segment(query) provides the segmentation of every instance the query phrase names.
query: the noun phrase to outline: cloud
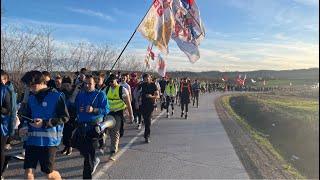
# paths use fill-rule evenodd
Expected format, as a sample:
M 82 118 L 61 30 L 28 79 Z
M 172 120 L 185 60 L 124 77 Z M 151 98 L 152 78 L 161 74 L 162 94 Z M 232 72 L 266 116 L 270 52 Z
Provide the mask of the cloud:
M 287 37 L 281 33 L 278 33 L 273 36 L 273 37 L 278 40 L 287 40 L 290 38 L 288 37 Z
M 261 26 L 259 30 L 261 32 L 268 32 L 276 30 L 281 29 L 288 31 L 301 32 L 311 31 L 316 32 L 318 31 L 319 21 L 318 15 L 319 10 L 318 5 L 320 0 L 296 0 L 286 3 L 283 2 L 285 1 L 273 0 L 264 1 L 260 0 L 231 0 L 226 2 L 226 4 L 241 11 L 247 15 L 249 19 L 250 19 L 248 23 L 251 22 L 250 26 Z M 310 5 L 306 6 L 303 5 Z
M 135 19 L 133 18 L 137 18 L 139 17 L 138 15 L 131 12 L 130 12 L 123 10 L 122 10 L 118 8 L 112 8 L 113 13 L 118 16 L 131 17 L 129 18 Z
M 266 69 L 269 70 L 276 70 L 295 69 L 319 67 L 319 50 L 318 52 L 319 45 L 317 44 L 306 43 L 297 41 L 275 42 L 265 43 L 267 42 L 241 42 L 229 40 L 206 39 L 205 40 L 213 43 L 207 43 L 205 46 L 201 46 L 200 51 L 201 57 L 199 61 L 194 64 L 191 64 L 183 52 L 182 52 L 175 46 L 170 43 L 170 53 L 168 56 L 164 56 L 167 60 L 169 71 L 192 71 L 196 72 L 213 70 L 226 71 L 249 71 Z M 146 49 L 131 49 L 130 52 L 134 53 L 143 61 L 146 53 Z M 278 36 L 283 38 L 284 35 L 279 34 Z M 153 66 L 155 69 L 155 62 L 153 62 Z M 155 47 L 156 53 L 158 51 Z
M 114 43 L 118 43 L 126 40 L 126 39 L 130 34 L 132 32 L 127 29 L 119 28 L 107 28 L 98 26 L 79 24 L 68 23 L 64 23 L 45 21 L 40 21 L 31 19 L 23 18 L 11 18 L 3 17 L 2 22 L 3 27 L 0 28 L 4 29 L 7 26 L 15 27 L 20 30 L 24 30 L 31 29 L 35 30 L 43 28 L 48 28 L 52 29 L 55 39 L 64 40 L 70 42 L 76 42 L 84 40 L 90 41 L 94 43 L 103 43 L 107 42 Z M 117 36 L 113 35 L 117 34 Z
M 89 9 L 85 9 L 75 8 L 74 8 L 69 7 L 65 9 L 68 9 L 70 11 L 86 15 L 91 16 L 98 17 L 102 19 L 106 20 L 110 22 L 115 22 L 115 20 L 112 16 L 96 11 L 91 10 Z
M 13 25 L 19 27 L 20 29 L 29 28 L 35 28 L 43 26 L 44 27 L 49 27 L 53 29 L 58 31 L 61 30 L 71 29 L 77 31 L 88 31 L 98 33 L 105 33 L 109 32 L 105 29 L 95 26 L 90 26 L 78 24 L 66 23 L 60 23 L 44 21 L 39 21 L 30 19 L 22 18 L 5 18 L 4 21 L 5 21 L 4 24 Z

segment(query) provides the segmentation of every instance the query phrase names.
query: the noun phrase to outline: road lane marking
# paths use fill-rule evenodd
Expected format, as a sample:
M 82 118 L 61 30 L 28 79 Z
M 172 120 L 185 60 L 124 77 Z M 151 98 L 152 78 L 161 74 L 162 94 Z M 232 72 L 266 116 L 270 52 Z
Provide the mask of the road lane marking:
M 115 160 L 114 161 L 110 161 L 110 160 L 96 173 L 95 174 L 93 177 L 93 179 L 101 179 L 101 178 L 106 172 L 113 164 L 116 161 L 122 156 L 122 154 L 126 152 L 139 137 L 140 136 L 144 133 L 144 130 L 141 130 L 135 137 L 131 139 L 129 143 L 124 146 L 115 156 Z M 157 121 L 160 117 L 162 115 L 166 112 L 164 111 L 162 111 L 156 118 L 151 121 L 151 125 Z

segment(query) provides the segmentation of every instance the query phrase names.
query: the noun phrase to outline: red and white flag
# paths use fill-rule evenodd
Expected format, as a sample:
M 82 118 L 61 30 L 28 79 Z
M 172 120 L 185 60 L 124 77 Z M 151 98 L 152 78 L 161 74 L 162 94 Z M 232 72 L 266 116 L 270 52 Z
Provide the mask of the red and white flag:
M 172 34 L 172 39 L 174 39 L 181 51 L 185 53 L 189 59 L 190 62 L 194 63 L 200 58 L 200 54 L 198 46 L 205 36 L 205 31 L 200 17 L 200 13 L 195 1 L 196 0 L 173 0 L 172 11 L 173 11 L 175 23 L 174 24 L 174 30 Z
M 168 54 L 168 45 L 174 26 L 174 18 L 172 12 L 172 0 L 154 0 L 152 6 L 148 12 L 146 16 L 140 25 L 138 29 L 138 30 L 145 38 L 156 46 L 162 53 L 167 54 Z
M 165 77 L 166 73 L 166 67 L 167 65 L 163 57 L 159 54 L 158 55 L 157 70 L 158 74 L 162 77 Z
M 236 79 L 237 84 L 241 86 L 244 86 L 245 84 L 246 78 L 246 74 L 245 76 L 242 80 L 241 78 L 241 74 L 240 73 Z
M 152 43 L 151 47 L 149 46 L 148 45 L 147 52 L 145 58 L 145 62 L 146 66 L 148 69 L 151 68 L 150 61 L 150 57 L 153 61 L 155 57 L 155 53 L 152 51 L 153 45 Z
M 148 51 L 148 55 L 153 61 L 155 57 L 155 54 L 152 50 L 153 45 L 150 47 L 149 45 L 147 51 Z

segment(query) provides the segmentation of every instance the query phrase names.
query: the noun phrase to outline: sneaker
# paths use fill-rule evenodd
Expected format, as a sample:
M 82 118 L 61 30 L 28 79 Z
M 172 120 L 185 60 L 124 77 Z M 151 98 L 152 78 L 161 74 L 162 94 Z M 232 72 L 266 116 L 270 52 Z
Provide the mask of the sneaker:
M 150 143 L 151 142 L 149 138 L 145 138 L 145 143 Z
M 61 152 L 61 154 L 66 155 L 68 149 L 69 148 L 65 147 L 64 148 Z
M 95 174 L 93 173 L 97 170 L 96 169 L 100 162 L 100 160 L 97 156 L 94 161 L 94 166 L 91 174 Z
M 115 157 L 116 153 L 113 151 L 111 152 L 110 153 L 109 160 L 114 161 L 115 161 Z
M 72 147 L 69 147 L 66 152 L 66 154 L 67 156 L 72 154 Z
M 141 124 L 138 124 L 137 127 L 138 130 L 142 129 L 141 128 Z
M 13 157 L 19 160 L 25 160 L 25 150 L 24 150 L 21 152 L 22 153 L 14 156 Z

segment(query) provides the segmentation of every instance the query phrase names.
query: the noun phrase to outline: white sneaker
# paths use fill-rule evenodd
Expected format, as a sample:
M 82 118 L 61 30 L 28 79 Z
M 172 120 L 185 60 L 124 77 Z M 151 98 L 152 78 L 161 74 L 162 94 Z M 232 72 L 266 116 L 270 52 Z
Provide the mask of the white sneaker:
M 20 160 L 25 160 L 25 151 L 22 152 L 22 153 L 15 156 L 14 157 Z
M 142 129 L 141 128 L 141 124 L 138 124 L 137 127 L 138 130 Z

